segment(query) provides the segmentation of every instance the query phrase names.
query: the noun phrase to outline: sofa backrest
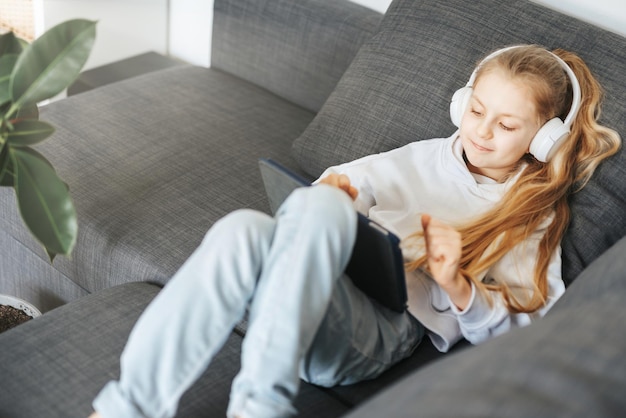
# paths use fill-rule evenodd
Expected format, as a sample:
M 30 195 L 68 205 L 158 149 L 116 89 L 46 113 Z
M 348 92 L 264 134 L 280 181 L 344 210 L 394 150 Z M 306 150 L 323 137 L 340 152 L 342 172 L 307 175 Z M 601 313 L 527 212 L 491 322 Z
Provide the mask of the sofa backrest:
M 294 155 L 303 169 L 313 176 L 318 176 L 324 168 L 370 154 L 389 150 L 416 140 L 447 136 L 456 131 L 449 118 L 449 102 L 455 90 L 465 85 L 475 65 L 486 53 L 506 45 L 525 43 L 539 44 L 551 49 L 562 48 L 576 52 L 585 60 L 606 91 L 602 122 L 626 137 L 626 39 L 622 37 L 529 1 L 485 0 L 394 0 L 374 36 L 363 45 L 328 100 L 304 133 L 294 143 Z M 566 282 L 571 282 L 583 268 L 626 233 L 626 155 L 622 149 L 619 154 L 602 164 L 586 188 L 571 197 L 572 220 L 563 242 L 563 274 Z
M 215 0 L 212 45 L 212 66 L 258 85 L 286 99 L 315 112 L 321 107 L 352 60 L 362 43 L 374 33 L 382 17 L 380 13 L 344 0 Z

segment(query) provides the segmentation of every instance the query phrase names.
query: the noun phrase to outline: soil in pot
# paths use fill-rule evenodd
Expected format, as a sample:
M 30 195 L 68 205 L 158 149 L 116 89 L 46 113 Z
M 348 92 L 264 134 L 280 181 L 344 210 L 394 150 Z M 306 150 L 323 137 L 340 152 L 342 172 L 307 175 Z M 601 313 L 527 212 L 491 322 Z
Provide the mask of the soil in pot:
M 32 317 L 28 315 L 23 311 L 8 305 L 0 305 L 0 333 L 1 333 L 22 323 L 32 319 Z

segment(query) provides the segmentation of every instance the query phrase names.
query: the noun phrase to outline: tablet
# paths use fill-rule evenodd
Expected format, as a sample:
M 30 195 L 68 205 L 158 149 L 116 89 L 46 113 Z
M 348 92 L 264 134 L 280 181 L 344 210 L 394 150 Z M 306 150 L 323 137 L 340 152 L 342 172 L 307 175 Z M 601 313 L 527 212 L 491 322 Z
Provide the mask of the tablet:
M 370 297 L 388 308 L 398 312 L 406 311 L 407 297 L 404 266 L 399 237 L 365 216 L 359 213 L 357 235 L 355 244 L 351 258 L 346 269 L 346 273 L 356 285 L 360 289 Z M 274 215 L 282 203 L 295 188 L 311 186 L 311 182 L 307 180 L 271 159 L 261 159 L 258 163 L 271 211 Z

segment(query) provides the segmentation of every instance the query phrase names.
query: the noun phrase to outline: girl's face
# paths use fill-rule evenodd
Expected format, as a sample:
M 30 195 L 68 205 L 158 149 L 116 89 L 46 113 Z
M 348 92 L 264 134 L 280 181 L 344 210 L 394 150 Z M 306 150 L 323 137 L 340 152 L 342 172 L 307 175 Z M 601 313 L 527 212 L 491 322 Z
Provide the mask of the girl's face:
M 529 151 L 530 143 L 540 127 L 540 121 L 531 91 L 520 82 L 512 79 L 499 69 L 494 69 L 482 75 L 474 86 L 472 96 L 461 121 L 460 134 L 469 170 L 474 173 L 483 175 L 499 181 L 514 169 L 519 160 Z

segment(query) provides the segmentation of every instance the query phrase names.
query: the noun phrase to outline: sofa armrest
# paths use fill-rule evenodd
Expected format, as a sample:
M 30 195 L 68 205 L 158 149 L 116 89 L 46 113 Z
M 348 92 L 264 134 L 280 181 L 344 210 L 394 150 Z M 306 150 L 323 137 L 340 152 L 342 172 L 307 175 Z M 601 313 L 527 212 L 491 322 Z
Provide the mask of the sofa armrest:
M 275 0 L 269 1 L 247 0 L 215 0 L 212 48 L 212 67 L 227 72 L 265 88 L 270 91 L 309 110 L 318 111 L 352 60 L 362 43 L 375 32 L 382 17 L 380 13 L 345 0 L 326 0 L 322 1 L 306 0 Z

